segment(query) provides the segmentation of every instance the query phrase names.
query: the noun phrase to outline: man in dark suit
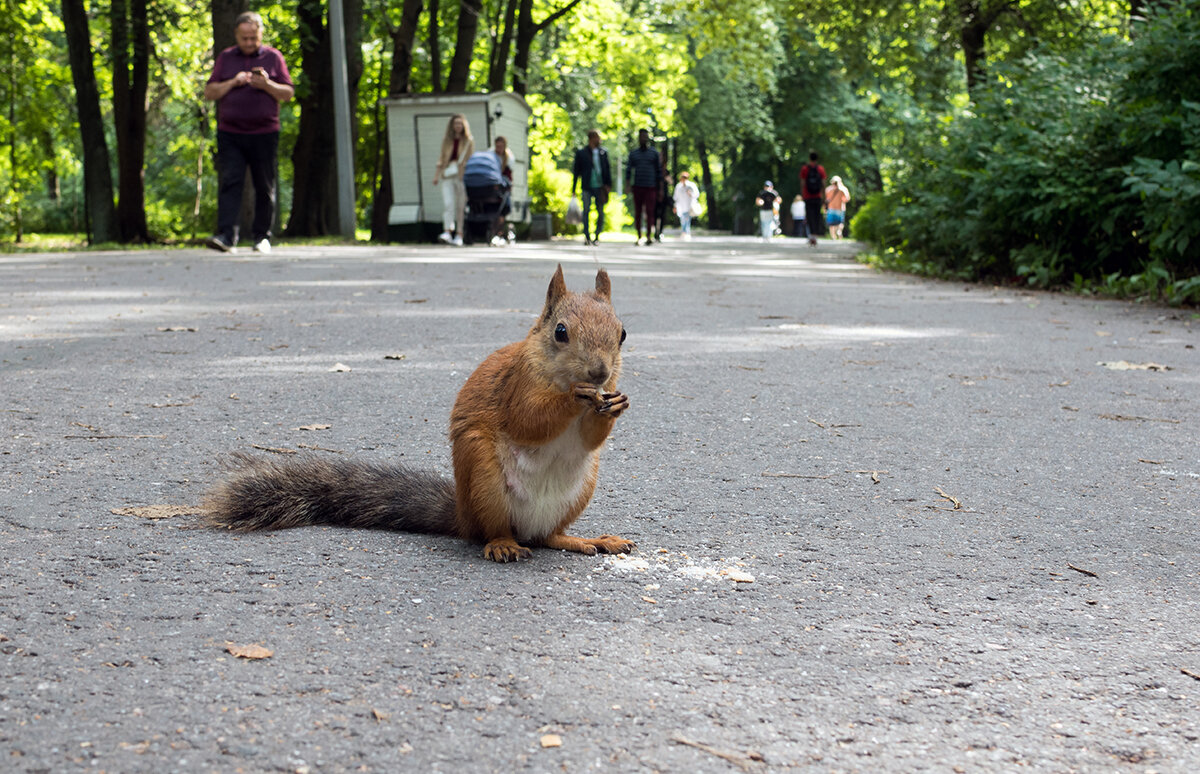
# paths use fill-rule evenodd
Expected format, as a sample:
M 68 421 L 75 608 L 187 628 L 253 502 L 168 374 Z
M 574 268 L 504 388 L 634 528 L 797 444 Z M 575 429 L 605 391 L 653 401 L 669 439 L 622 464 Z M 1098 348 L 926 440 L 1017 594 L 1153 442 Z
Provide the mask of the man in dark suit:
M 585 244 L 597 244 L 604 227 L 604 207 L 612 187 L 611 170 L 607 151 L 600 146 L 600 133 L 594 129 L 589 131 L 587 145 L 576 152 L 573 165 L 572 197 L 575 195 L 576 185 L 581 183 L 582 201 L 582 220 L 585 237 Z M 589 228 L 590 211 L 593 200 L 596 202 L 597 215 L 594 239 Z

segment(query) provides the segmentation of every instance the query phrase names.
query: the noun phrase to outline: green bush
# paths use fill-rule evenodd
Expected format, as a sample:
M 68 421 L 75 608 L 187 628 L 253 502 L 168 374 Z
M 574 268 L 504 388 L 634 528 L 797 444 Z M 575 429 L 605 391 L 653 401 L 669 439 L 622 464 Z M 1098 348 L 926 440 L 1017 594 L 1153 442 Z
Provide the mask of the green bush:
M 937 275 L 1019 281 L 1038 287 L 1075 286 L 1184 303 L 1197 297 L 1200 254 L 1200 121 L 1200 14 L 1191 4 L 1166 5 L 1131 41 L 1111 38 L 1068 57 L 1034 53 L 1016 65 L 993 67 L 990 81 L 976 92 L 973 107 L 953 119 L 919 151 L 891 194 L 869 198 L 852 225 L 857 236 L 878 245 L 877 260 L 885 265 Z

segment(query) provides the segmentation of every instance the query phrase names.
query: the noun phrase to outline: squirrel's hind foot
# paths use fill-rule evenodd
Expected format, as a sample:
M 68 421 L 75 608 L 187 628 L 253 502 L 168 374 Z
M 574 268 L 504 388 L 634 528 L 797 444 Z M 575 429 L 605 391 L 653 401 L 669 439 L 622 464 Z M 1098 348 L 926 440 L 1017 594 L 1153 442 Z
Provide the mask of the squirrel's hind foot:
M 546 547 L 576 552 L 591 556 L 600 553 L 616 554 L 623 553 L 628 553 L 636 546 L 633 542 L 614 535 L 602 535 L 596 538 L 583 538 L 562 534 L 548 536 L 545 542 Z

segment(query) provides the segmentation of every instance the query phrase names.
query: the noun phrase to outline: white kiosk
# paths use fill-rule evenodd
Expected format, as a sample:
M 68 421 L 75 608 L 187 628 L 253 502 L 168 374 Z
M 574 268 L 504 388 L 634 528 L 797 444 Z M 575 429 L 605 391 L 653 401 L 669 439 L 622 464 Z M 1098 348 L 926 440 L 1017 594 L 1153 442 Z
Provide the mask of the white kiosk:
M 528 222 L 530 205 L 528 185 L 529 158 L 528 125 L 531 109 L 521 96 L 508 92 L 466 94 L 421 94 L 396 96 L 385 99 L 393 197 L 388 216 L 389 239 L 401 241 L 430 240 L 440 231 L 443 207 L 441 193 L 432 181 L 447 124 L 453 114 L 462 113 L 469 123 L 477 151 L 490 149 L 496 136 L 504 136 L 513 155 L 512 211 L 507 219 L 514 223 Z

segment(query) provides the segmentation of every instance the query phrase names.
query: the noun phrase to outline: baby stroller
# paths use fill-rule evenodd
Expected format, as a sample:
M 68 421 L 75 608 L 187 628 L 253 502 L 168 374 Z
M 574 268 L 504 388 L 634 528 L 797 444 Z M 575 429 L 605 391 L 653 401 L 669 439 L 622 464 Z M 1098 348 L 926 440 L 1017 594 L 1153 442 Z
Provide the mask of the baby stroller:
M 464 241 L 469 244 L 479 241 L 490 243 L 499 233 L 503 218 L 511 212 L 510 185 L 503 175 L 500 157 L 489 150 L 474 153 L 468 160 L 463 171 L 463 183 L 466 190 L 467 208 L 465 218 Z

